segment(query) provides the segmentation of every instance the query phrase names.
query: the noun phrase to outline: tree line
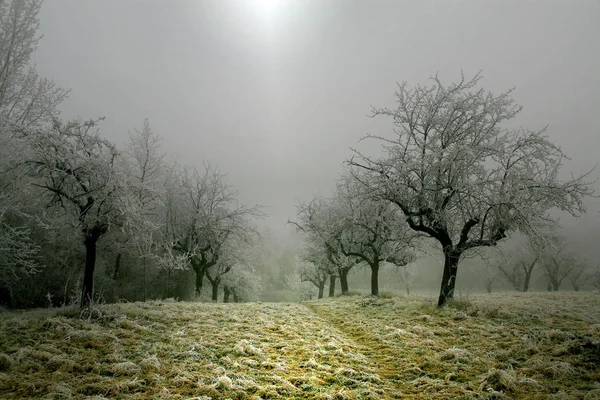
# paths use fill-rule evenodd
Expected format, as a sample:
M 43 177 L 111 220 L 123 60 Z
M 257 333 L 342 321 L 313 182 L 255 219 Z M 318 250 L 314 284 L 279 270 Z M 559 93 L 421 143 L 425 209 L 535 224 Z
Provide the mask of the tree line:
M 38 15 L 42 0 L 12 0 L 0 3 L 0 302 L 10 308 L 75 304 L 86 307 L 95 301 L 144 300 L 151 298 L 182 297 L 192 281 L 195 298 L 203 295 L 205 281 L 210 287 L 210 300 L 217 301 L 221 289 L 224 301 L 240 301 L 255 298 L 261 287 L 261 238 L 255 221 L 265 216 L 262 206 L 240 204 L 238 194 L 215 164 L 183 165 L 173 160 L 161 149 L 161 138 L 145 119 L 121 147 L 101 136 L 102 118 L 63 120 L 58 109 L 70 92 L 39 76 L 30 59 L 40 40 Z M 399 280 L 410 290 L 411 266 L 425 245 L 434 243 L 444 255 L 438 305 L 453 299 L 460 261 L 467 255 L 497 245 L 515 232 L 529 237 L 528 254 L 513 262 L 497 261 L 492 270 L 503 274 L 518 290 L 527 290 L 534 265 L 543 264 L 551 290 L 557 290 L 566 278 L 576 285 L 585 274 L 597 283 L 598 273 L 589 273 L 558 237 L 552 212 L 559 210 L 578 216 L 585 212 L 583 200 L 593 192 L 589 174 L 563 179 L 561 174 L 565 153 L 548 138 L 545 129 L 506 128 L 506 122 L 516 117 L 522 109 L 512 99 L 510 90 L 496 95 L 480 87 L 482 75 L 445 85 L 436 75 L 425 85 L 398 84 L 395 108 L 373 108 L 372 117 L 390 119 L 391 135 L 369 135 L 364 139 L 381 142 L 381 155 L 372 156 L 355 148 L 330 196 L 319 196 L 298 204 L 296 219 L 288 221 L 301 231 L 306 244 L 294 260 L 294 269 L 279 278 L 278 286 L 297 289 L 298 281 L 313 285 L 321 298 L 328 283 L 331 296 L 339 279 L 342 294 L 349 293 L 348 275 L 358 267 L 370 270 L 370 293 L 379 296 L 379 272 L 383 265 L 394 265 Z

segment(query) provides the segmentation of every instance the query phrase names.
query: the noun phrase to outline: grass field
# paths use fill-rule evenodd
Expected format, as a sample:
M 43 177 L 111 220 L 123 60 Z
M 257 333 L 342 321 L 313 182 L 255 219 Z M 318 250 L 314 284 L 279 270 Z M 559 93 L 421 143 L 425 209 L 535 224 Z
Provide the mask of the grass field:
M 600 293 L 546 293 L 476 295 L 441 309 L 436 308 L 432 299 L 413 297 L 374 298 L 357 296 L 329 299 L 298 304 L 280 303 L 218 304 L 161 302 L 103 305 L 84 320 L 73 308 L 0 313 L 0 398 L 97 399 L 109 398 L 162 399 L 270 399 L 306 398 L 323 399 L 513 399 L 600 399 Z

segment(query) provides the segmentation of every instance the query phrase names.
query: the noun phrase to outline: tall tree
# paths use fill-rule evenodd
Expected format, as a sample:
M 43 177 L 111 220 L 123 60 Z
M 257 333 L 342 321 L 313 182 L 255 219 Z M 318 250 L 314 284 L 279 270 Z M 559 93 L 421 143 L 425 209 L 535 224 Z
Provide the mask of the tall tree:
M 134 133 L 129 135 L 129 141 L 124 153 L 126 164 L 128 188 L 124 203 L 126 208 L 125 230 L 133 245 L 138 256 L 141 260 L 143 271 L 143 298 L 145 302 L 147 295 L 147 276 L 148 262 L 152 259 L 154 244 L 162 221 L 160 217 L 163 210 L 162 198 L 165 187 L 164 182 L 166 170 L 164 160 L 165 156 L 160 147 L 161 136 L 152 131 L 149 121 L 145 119 L 141 129 L 134 128 Z M 117 255 L 117 261 L 121 258 L 121 251 Z
M 478 74 L 472 79 L 445 86 L 437 76 L 431 78 L 432 85 L 411 88 L 405 83 L 400 84 L 396 93 L 397 108 L 373 108 L 372 117 L 383 116 L 393 119 L 394 137 L 367 136 L 383 143 L 384 157 L 371 157 L 357 151 L 349 163 L 368 172 L 368 177 L 357 177 L 371 192 L 398 206 L 411 229 L 437 240 L 445 257 L 438 306 L 453 298 L 459 262 L 466 251 L 483 246 L 494 246 L 514 231 L 533 232 L 543 222 L 547 222 L 549 209 L 556 208 L 577 215 L 585 212 L 583 198 L 593 192 L 585 176 L 564 180 L 559 177 L 565 154 L 544 135 L 545 130 L 510 129 L 503 127 L 503 123 L 517 116 L 521 109 L 511 97 L 511 90 L 495 95 L 478 87 L 482 75 Z
M 68 92 L 56 86 L 53 81 L 39 76 L 31 62 L 31 56 L 42 37 L 37 33 L 39 26 L 38 14 L 42 3 L 42 0 L 6 0 L 0 2 L 0 133 L 13 126 L 26 127 L 39 126 L 50 121 L 58 116 L 58 106 L 67 96 Z
M 116 162 L 119 154 L 115 146 L 107 140 L 100 137 L 97 127 L 97 121 L 72 121 L 65 123 L 56 120 L 48 130 L 41 130 L 27 134 L 25 138 L 30 146 L 31 156 L 27 162 L 36 180 L 35 185 L 42 189 L 49 197 L 49 204 L 60 207 L 73 217 L 83 237 L 86 253 L 82 294 L 80 303 L 82 307 L 88 306 L 93 298 L 93 286 L 98 240 L 112 228 L 122 223 L 122 211 L 120 205 L 124 187 L 124 182 Z

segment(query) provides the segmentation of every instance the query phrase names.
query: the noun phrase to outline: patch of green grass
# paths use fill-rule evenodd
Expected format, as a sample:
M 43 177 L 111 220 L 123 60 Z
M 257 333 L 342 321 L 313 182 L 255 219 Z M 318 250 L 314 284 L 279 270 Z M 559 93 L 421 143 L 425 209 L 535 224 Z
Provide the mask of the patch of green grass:
M 592 398 L 600 389 L 600 323 L 600 295 L 593 293 L 506 293 L 491 295 L 474 295 L 466 302 L 438 309 L 432 301 L 417 297 L 378 298 L 347 296 L 298 304 L 282 303 L 211 304 L 160 301 L 107 305 L 83 319 L 77 310 L 36 310 L 16 313 L 4 311 L 0 315 L 0 399 L 22 398 L 225 399 L 279 399 L 302 398 L 321 399 L 464 398 Z

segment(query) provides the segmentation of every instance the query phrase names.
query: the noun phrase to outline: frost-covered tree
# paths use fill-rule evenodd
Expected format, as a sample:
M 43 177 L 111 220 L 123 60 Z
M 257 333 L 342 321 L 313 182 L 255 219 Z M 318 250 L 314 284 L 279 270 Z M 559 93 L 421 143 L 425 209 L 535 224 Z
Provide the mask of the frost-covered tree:
M 125 218 L 124 229 L 142 263 L 143 273 L 143 299 L 146 300 L 147 290 L 147 275 L 148 263 L 152 259 L 155 242 L 162 221 L 160 214 L 164 212 L 162 200 L 164 196 L 166 173 L 166 167 L 164 161 L 165 156 L 160 147 L 161 136 L 152 131 L 148 120 L 146 118 L 141 129 L 134 128 L 134 133 L 130 134 L 128 143 L 124 153 L 125 167 L 127 174 L 127 190 L 122 202 Z M 120 259 L 122 253 L 118 252 L 117 259 Z M 118 271 L 115 266 L 115 276 Z
M 338 242 L 341 253 L 347 257 L 353 257 L 358 261 L 365 263 L 371 269 L 371 295 L 379 296 L 379 273 L 381 265 L 385 263 L 390 263 L 400 267 L 412 261 L 414 257 L 413 248 L 414 235 L 410 235 L 410 230 L 393 205 L 378 198 L 374 198 L 363 191 L 364 187 L 351 177 L 347 176 L 338 184 L 334 198 L 332 212 L 335 216 L 333 220 L 328 222 L 332 224 L 336 221 L 340 224 L 334 236 Z
M 251 301 L 259 300 L 258 299 L 262 291 L 262 279 L 253 266 L 248 263 L 237 263 L 232 267 L 232 272 L 224 276 L 222 281 L 224 294 L 223 301 L 226 303 L 230 301 L 230 296 L 232 296 L 234 302 Z
M 242 240 L 255 233 L 255 229 L 250 223 L 251 219 L 262 218 L 263 214 L 259 206 L 246 206 L 238 202 L 238 192 L 225 182 L 225 175 L 206 162 L 202 171 L 194 167 L 179 169 L 172 179 L 177 182 L 167 190 L 165 233 L 166 238 L 174 244 L 172 250 L 186 255 L 196 275 L 195 286 L 196 296 L 200 294 L 206 271 L 217 264 L 228 241 Z
M 39 260 L 39 245 L 30 238 L 30 231 L 25 227 L 16 227 L 6 221 L 4 214 L 0 213 L 0 291 L 7 291 L 6 296 L 0 295 L 0 301 L 12 302 L 12 291 L 14 284 L 20 280 L 31 276 L 38 272 L 41 268 L 41 264 Z
M 515 290 L 525 292 L 529 290 L 531 279 L 534 269 L 539 263 L 546 242 L 544 236 L 538 236 L 534 237 L 529 237 L 525 246 L 520 251 L 514 252 L 512 256 L 502 260 L 502 262 L 498 263 L 497 267 L 507 281 L 512 285 Z
M 413 284 L 417 274 L 417 267 L 415 263 L 407 263 L 403 265 L 394 265 L 393 271 L 394 275 L 398 277 L 400 282 L 405 289 L 407 295 L 410 295 Z
M 516 117 L 521 109 L 511 97 L 511 90 L 495 95 L 479 87 L 481 75 L 477 74 L 472 80 L 461 79 L 458 83 L 446 85 L 436 76 L 431 78 L 431 85 L 410 87 L 404 82 L 397 87 L 395 108 L 374 108 L 371 115 L 389 117 L 394 124 L 394 137 L 367 136 L 383 143 L 384 157 L 373 157 L 357 152 L 348 164 L 368 172 L 368 177 L 357 177 L 372 193 L 396 205 L 412 229 L 437 241 L 444 255 L 444 264 L 438 305 L 443 305 L 453 297 L 459 262 L 467 251 L 480 247 L 493 246 L 516 230 L 526 233 L 535 232 L 541 223 L 546 223 L 549 211 L 554 208 L 577 215 L 585 211 L 583 198 L 592 193 L 590 184 L 585 181 L 585 176 L 563 180 L 559 176 L 565 157 L 562 151 L 545 136 L 545 130 L 509 129 L 502 124 Z
M 344 255 L 341 249 L 339 240 L 340 230 L 344 225 L 335 220 L 336 216 L 340 216 L 340 214 L 334 214 L 332 210 L 332 202 L 328 199 L 321 197 L 315 197 L 309 203 L 302 202 L 297 205 L 298 222 L 292 221 L 288 221 L 288 223 L 295 225 L 298 230 L 304 233 L 307 245 L 312 253 L 319 252 L 329 265 L 329 270 L 330 276 L 335 273 L 340 279 L 342 294 L 347 294 L 349 290 L 348 281 L 348 275 L 353 268 L 361 262 L 354 257 Z
M 583 271 L 579 274 L 579 270 L 584 268 L 583 264 L 573 252 L 569 250 L 567 243 L 562 237 L 556 235 L 548 240 L 547 244 L 541 254 L 541 264 L 548 287 L 548 291 L 558 291 L 564 280 L 573 274 L 577 274 L 581 275 Z
M 596 269 L 590 272 L 588 277 L 587 277 L 590 283 L 596 290 L 600 291 L 600 267 L 596 267 Z
M 39 27 L 38 15 L 42 2 L 41 0 L 2 0 L 0 4 L 0 136 L 14 126 L 29 128 L 33 126 L 39 126 L 50 121 L 58 116 L 58 106 L 64 99 L 68 92 L 56 86 L 53 81 L 39 76 L 31 62 L 31 55 L 36 48 L 41 38 L 37 31 Z
M 56 120 L 48 130 L 40 129 L 27 134 L 25 138 L 30 148 L 30 156 L 26 164 L 30 166 L 35 185 L 42 189 L 43 193 L 48 196 L 48 204 L 62 208 L 68 215 L 74 217 L 74 221 L 82 235 L 86 252 L 81 301 L 82 308 L 88 305 L 93 298 L 93 288 L 98 242 L 100 238 L 113 228 L 123 223 L 121 204 L 124 186 L 124 180 L 116 162 L 119 154 L 115 146 L 107 140 L 100 137 L 97 127 L 97 121 L 71 121 L 64 123 Z
M 327 282 L 331 273 L 329 269 L 322 264 L 317 264 L 313 261 L 309 261 L 311 257 L 302 256 L 296 257 L 296 266 L 299 272 L 300 282 L 308 282 L 314 285 L 318 290 L 318 294 L 317 298 L 319 299 L 323 298 L 325 285 Z

